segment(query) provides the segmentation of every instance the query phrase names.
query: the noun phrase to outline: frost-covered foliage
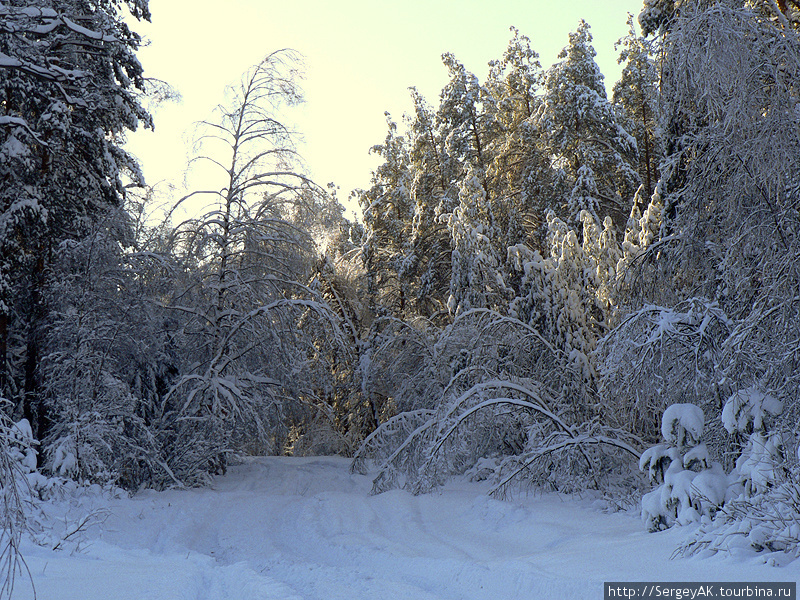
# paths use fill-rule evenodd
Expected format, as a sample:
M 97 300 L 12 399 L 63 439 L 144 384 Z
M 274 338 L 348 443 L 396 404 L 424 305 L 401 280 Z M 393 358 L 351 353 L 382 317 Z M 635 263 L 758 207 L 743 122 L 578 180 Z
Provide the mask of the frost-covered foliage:
M 373 364 L 413 366 L 401 372 L 389 370 L 381 380 L 388 383 L 393 374 L 398 399 L 409 400 L 408 387 L 411 383 L 419 391 L 414 404 L 403 403 L 398 411 L 367 438 L 355 456 L 354 469 L 363 471 L 370 460 L 380 469 L 373 488 L 376 493 L 400 486 L 418 493 L 432 489 L 453 474 L 470 472 L 477 477 L 493 479 L 495 493 L 503 493 L 512 482 L 524 482 L 565 490 L 600 484 L 604 476 L 624 465 L 628 455 L 639 457 L 628 435 L 604 427 L 592 419 L 591 394 L 564 354 L 548 343 L 536 330 L 519 321 L 482 309 L 464 312 L 435 338 L 419 334 L 416 347 L 405 343 L 383 347 L 390 357 L 372 356 Z
M 697 406 L 692 404 L 672 404 L 663 413 L 661 431 L 665 443 L 650 448 L 642 454 L 639 463 L 640 470 L 647 472 L 651 481 L 660 485 L 642 498 L 642 517 L 649 531 L 656 531 L 670 527 L 675 524 L 685 525 L 700 520 L 703 515 L 713 517 L 728 497 L 728 479 L 721 464 L 710 459 L 708 450 L 702 440 L 704 425 L 703 411 Z
M 200 155 L 194 162 L 211 165 L 222 182 L 218 190 L 197 190 L 188 196 L 204 196 L 212 199 L 205 213 L 178 225 L 173 232 L 171 251 L 182 272 L 165 303 L 167 309 L 180 324 L 179 333 L 185 345 L 180 354 L 179 374 L 161 400 L 161 414 L 171 423 L 169 447 L 181 455 L 174 459 L 186 472 L 224 470 L 228 453 L 234 450 L 265 453 L 282 452 L 291 426 L 331 407 L 325 405 L 330 371 L 329 361 L 338 349 L 347 353 L 337 317 L 316 289 L 310 287 L 317 255 L 309 225 L 327 226 L 323 218 L 329 209 L 328 197 L 296 169 L 297 161 L 293 132 L 279 120 L 281 110 L 302 101 L 298 56 L 290 50 L 274 52 L 244 74 L 239 84 L 228 89 L 229 103 L 218 107 L 218 119 L 201 124 Z M 331 211 L 330 220 L 336 221 L 337 210 Z
M 447 224 L 451 235 L 452 257 L 450 292 L 447 305 L 450 313 L 454 316 L 474 308 L 486 308 L 495 309 L 503 304 L 505 287 L 499 267 L 500 265 L 491 242 L 494 232 L 490 230 L 491 225 L 478 213 L 486 206 L 486 192 L 478 176 L 473 174 L 462 183 L 459 205 L 448 218 Z
M 551 211 L 547 214 L 549 254 L 546 258 L 522 244 L 509 249 L 509 257 L 515 270 L 521 274 L 520 292 L 510 305 L 509 310 L 511 315 L 535 327 L 553 344 L 565 353 L 569 360 L 588 382 L 596 376 L 592 355 L 600 338 L 604 335 L 614 315 L 616 302 L 617 266 L 622 256 L 613 221 L 607 217 L 600 232 L 597 222 L 589 212 L 583 210 L 581 217 L 583 227 L 580 241 L 577 233 Z
M 723 358 L 723 345 L 731 330 L 732 322 L 716 304 L 703 299 L 694 299 L 673 309 L 655 306 L 646 306 L 631 314 L 602 340 L 597 349 L 596 357 L 600 378 L 599 391 L 606 409 L 605 418 L 616 426 L 639 433 L 643 440 L 653 443 L 658 439 L 660 431 L 660 416 L 674 402 L 695 404 L 712 416 L 718 415 L 720 403 L 717 366 Z M 722 435 L 717 421 L 710 433 L 711 439 L 716 440 Z
M 790 470 L 790 461 L 786 451 L 788 433 L 781 429 L 779 417 L 784 408 L 784 402 L 766 392 L 758 384 L 734 392 L 726 401 L 722 413 L 722 423 L 740 450 L 739 454 L 729 478 L 728 501 L 712 519 L 708 520 L 679 547 L 678 552 L 684 554 L 728 552 L 771 552 L 780 553 L 777 564 L 785 563 L 786 557 L 797 558 L 800 554 L 800 487 L 797 483 L 795 470 Z

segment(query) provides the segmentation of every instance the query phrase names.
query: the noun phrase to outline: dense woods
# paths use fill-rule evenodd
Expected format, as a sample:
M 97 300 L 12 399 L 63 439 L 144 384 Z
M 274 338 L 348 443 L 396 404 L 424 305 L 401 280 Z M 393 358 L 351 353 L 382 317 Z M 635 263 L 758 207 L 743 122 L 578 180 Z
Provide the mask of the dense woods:
M 566 492 L 599 488 L 614 506 L 640 505 L 651 530 L 703 520 L 682 551 L 722 550 L 733 535 L 749 540 L 757 550 L 799 552 L 798 473 L 800 250 L 800 8 L 793 2 L 648 0 L 617 48 L 623 76 L 609 87 L 596 64 L 590 25 L 580 21 L 554 65 L 544 68 L 524 31 L 511 28 L 509 43 L 482 81 L 450 53 L 441 57 L 449 79 L 437 100 L 411 89 L 410 112 L 397 121 L 387 113 L 387 137 L 371 150 L 381 161 L 366 189 L 356 191 L 364 223 L 349 222 L 333 191 L 310 180 L 301 169 L 293 132 L 283 122 L 283 108 L 302 102 L 302 60 L 293 50 L 274 51 L 245 73 L 199 129 L 196 163 L 218 177 L 218 185 L 172 200 L 175 208 L 158 220 L 138 165 L 123 149 L 125 132 L 153 125 L 143 100 L 158 91 L 135 57 L 141 40 L 129 27 L 150 16 L 146 1 L 43 0 L 0 4 L 0 468 L 4 568 L 14 571 L 16 543 L 32 518 L 29 502 L 44 500 L 64 478 L 133 490 L 204 485 L 240 454 L 342 454 L 353 458 L 353 469 L 376 473 L 374 492 L 400 487 L 426 493 L 456 474 L 489 481 L 498 495 L 529 485 Z M 202 197 L 205 211 L 180 221 L 181 205 Z

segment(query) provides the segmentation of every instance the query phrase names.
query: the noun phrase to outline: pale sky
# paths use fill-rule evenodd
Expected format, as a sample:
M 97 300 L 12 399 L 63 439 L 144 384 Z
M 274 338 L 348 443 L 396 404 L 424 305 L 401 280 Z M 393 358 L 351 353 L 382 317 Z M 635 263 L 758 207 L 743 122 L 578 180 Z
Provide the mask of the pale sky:
M 483 81 L 489 60 L 501 58 L 511 36 L 509 29 L 512 25 L 529 37 L 544 67 L 551 65 L 583 17 L 591 26 L 598 61 L 609 89 L 620 75 L 613 43 L 627 33 L 627 12 L 638 15 L 642 0 L 491 0 L 278 0 L 150 0 L 153 24 L 138 24 L 135 28 L 151 42 L 138 53 L 147 75 L 167 81 L 183 95 L 181 103 L 163 105 L 155 111 L 156 130 L 130 134 L 127 148 L 140 159 L 149 185 L 169 181 L 182 188 L 194 123 L 212 116 L 212 109 L 222 100 L 223 87 L 237 81 L 243 72 L 274 50 L 290 47 L 306 56 L 306 105 L 286 115 L 286 122 L 294 123 L 305 139 L 301 151 L 310 174 L 319 184 L 336 183 L 341 189 L 339 196 L 344 203 L 353 188 L 369 188 L 371 172 L 378 162 L 368 154 L 370 147 L 383 141 L 386 134 L 385 110 L 399 123 L 411 107 L 408 88 L 415 85 L 435 108 L 439 92 L 446 83 L 448 74 L 440 59 L 443 52 L 451 52 Z

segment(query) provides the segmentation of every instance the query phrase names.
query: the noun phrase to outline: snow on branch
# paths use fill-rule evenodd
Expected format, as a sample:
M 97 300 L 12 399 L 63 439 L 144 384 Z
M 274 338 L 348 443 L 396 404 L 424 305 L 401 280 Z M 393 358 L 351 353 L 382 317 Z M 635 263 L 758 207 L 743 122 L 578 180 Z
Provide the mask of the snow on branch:
M 477 465 L 489 462 L 501 488 L 511 481 L 534 481 L 571 489 L 598 479 L 585 474 L 595 472 L 599 464 L 623 465 L 638 455 L 636 438 L 599 424 L 589 411 L 591 392 L 570 366 L 568 357 L 554 349 L 535 329 L 517 320 L 479 309 L 465 312 L 432 339 L 421 329 L 399 327 L 385 330 L 382 343 L 375 347 L 368 368 L 368 387 L 392 398 L 403 410 L 383 423 L 362 445 L 355 457 L 353 468 L 366 473 L 368 460 L 373 460 L 378 470 L 373 486 L 375 494 L 399 486 L 420 494 L 437 486 L 453 475 L 473 472 Z M 561 457 L 555 463 L 537 460 L 551 454 Z M 376 378 L 381 387 L 369 384 Z
M 73 20 L 49 8 L 29 7 L 20 7 L 0 5 L 0 33 L 27 35 L 47 35 L 62 25 L 74 32 L 87 39 L 100 42 L 118 42 L 117 37 L 87 28 L 78 24 Z

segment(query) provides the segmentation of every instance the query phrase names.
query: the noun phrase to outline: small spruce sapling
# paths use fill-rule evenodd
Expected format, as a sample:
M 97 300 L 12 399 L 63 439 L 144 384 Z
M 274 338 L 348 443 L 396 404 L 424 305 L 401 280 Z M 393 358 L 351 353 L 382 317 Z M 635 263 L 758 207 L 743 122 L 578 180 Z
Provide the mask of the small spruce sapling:
M 683 525 L 700 520 L 704 516 L 712 516 L 726 500 L 729 481 L 720 464 L 710 460 L 707 448 L 701 440 L 704 426 L 704 416 L 701 408 L 691 404 L 673 404 L 665 410 L 662 419 L 661 433 L 666 443 L 654 446 L 642 454 L 639 465 L 640 470 L 648 472 L 651 481 L 660 485 L 642 498 L 642 517 L 650 532 L 668 528 L 677 523 Z
M 765 492 L 776 484 L 778 477 L 776 473 L 778 466 L 785 460 L 783 438 L 780 431 L 768 431 L 773 419 L 783 411 L 783 402 L 765 393 L 756 386 L 752 386 L 746 389 L 736 391 L 726 402 L 722 414 L 722 423 L 730 435 L 738 433 L 748 437 L 741 454 L 737 460 L 732 475 L 742 487 L 739 491 L 744 493 L 745 497 L 751 497 Z

